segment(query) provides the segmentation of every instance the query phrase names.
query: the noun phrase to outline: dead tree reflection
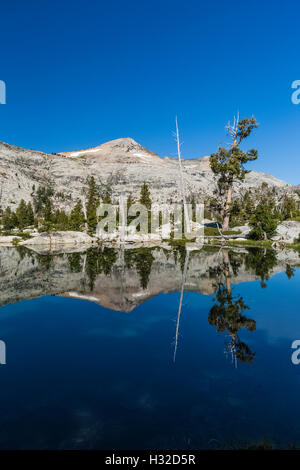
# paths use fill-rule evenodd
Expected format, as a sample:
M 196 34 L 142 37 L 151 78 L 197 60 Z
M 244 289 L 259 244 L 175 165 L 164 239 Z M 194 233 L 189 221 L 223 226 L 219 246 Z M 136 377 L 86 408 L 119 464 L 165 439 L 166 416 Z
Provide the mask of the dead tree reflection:
M 189 261 L 189 254 L 190 254 L 189 250 L 185 250 L 185 261 L 183 270 L 182 275 L 181 285 L 180 296 L 179 305 L 176 324 L 175 341 L 173 359 L 174 363 L 176 361 L 176 357 L 178 345 L 179 331 L 180 322 L 182 307 L 184 288 L 186 281 L 187 274 Z

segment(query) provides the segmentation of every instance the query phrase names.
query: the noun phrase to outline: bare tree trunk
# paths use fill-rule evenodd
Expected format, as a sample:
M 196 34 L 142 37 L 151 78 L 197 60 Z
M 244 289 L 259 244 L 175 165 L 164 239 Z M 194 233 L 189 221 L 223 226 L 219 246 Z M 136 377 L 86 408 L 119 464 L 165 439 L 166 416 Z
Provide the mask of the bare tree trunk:
M 190 227 L 190 223 L 188 211 L 186 203 L 185 189 L 181 159 L 180 143 L 178 126 L 177 115 L 176 117 L 176 136 L 177 146 L 178 158 L 180 175 L 181 187 L 182 197 L 184 209 L 185 233 L 190 233 L 191 229 Z
M 87 218 L 86 201 L 86 199 L 84 195 L 82 198 L 82 206 L 85 220 L 84 225 L 84 232 L 87 233 L 88 229 Z
M 125 241 L 126 221 L 127 219 L 126 220 L 127 209 L 125 199 L 123 194 L 122 194 L 119 199 L 119 205 L 120 209 L 119 216 L 121 220 L 120 237 L 120 241 L 123 242 Z M 120 219 L 119 221 L 119 228 L 120 226 Z
M 230 213 L 232 198 L 232 183 L 230 183 L 230 184 L 227 191 L 226 200 L 224 211 L 224 216 L 222 228 L 222 231 L 228 231 L 229 229 Z

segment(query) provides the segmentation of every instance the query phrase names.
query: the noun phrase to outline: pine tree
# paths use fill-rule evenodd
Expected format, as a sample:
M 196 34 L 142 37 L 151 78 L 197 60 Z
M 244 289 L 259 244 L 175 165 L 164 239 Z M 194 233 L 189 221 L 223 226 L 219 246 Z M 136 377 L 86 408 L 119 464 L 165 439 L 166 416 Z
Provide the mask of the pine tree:
M 96 205 L 98 198 L 98 194 L 94 177 L 92 176 L 91 176 L 88 181 L 87 201 L 87 212 L 96 206 Z
M 286 196 L 283 202 L 282 211 L 282 216 L 284 220 L 289 219 L 290 219 L 296 216 L 298 212 L 296 202 L 294 198 L 287 196 Z
M 14 228 L 18 227 L 18 220 L 16 215 L 15 212 L 12 211 L 11 216 L 11 223 Z
M 16 210 L 16 216 L 18 221 L 18 225 L 21 230 L 27 226 L 27 206 L 24 200 L 25 199 L 22 199 L 19 204 L 19 205 Z
M 30 226 L 34 224 L 34 214 L 31 202 L 28 202 L 27 206 L 26 221 L 26 226 Z
M 69 230 L 77 231 L 81 231 L 84 223 L 84 215 L 81 200 L 78 200 L 75 206 L 71 212 L 69 217 L 69 221 L 68 224 Z
M 52 220 L 58 230 L 62 230 L 63 231 L 68 230 L 68 225 L 69 219 L 67 215 L 64 210 L 59 210 L 58 208 L 55 212 L 54 216 L 52 216 Z
M 53 190 L 50 185 L 46 186 L 40 186 L 37 191 L 35 195 L 33 197 L 34 208 L 35 212 L 39 215 L 42 215 L 45 205 L 48 199 L 50 199 L 53 194 Z
M 92 235 L 95 231 L 97 226 L 97 214 L 96 214 L 98 202 L 98 192 L 97 192 L 95 180 L 93 176 L 91 176 L 88 181 L 87 205 L 87 215 L 88 233 Z
M 103 204 L 111 204 L 112 202 L 111 197 L 109 193 L 105 193 L 107 194 L 105 195 L 103 200 Z
M 135 200 L 133 199 L 131 195 L 129 195 L 127 199 L 127 212 L 128 212 L 131 206 L 135 204 Z M 128 216 L 127 214 L 127 224 L 129 225 L 132 221 L 133 219 L 134 221 L 135 216 Z
M 131 195 L 129 195 L 127 199 L 127 209 L 129 210 L 130 207 L 134 204 L 135 204 L 135 200 L 133 199 Z
M 218 182 L 219 190 L 222 197 L 225 193 L 225 200 L 222 206 L 223 230 L 227 231 L 229 228 L 230 213 L 231 209 L 233 183 L 237 180 L 244 180 L 247 170 L 244 169 L 244 164 L 257 159 L 258 155 L 257 151 L 253 149 L 249 150 L 245 153 L 239 147 L 243 140 L 247 138 L 258 125 L 254 117 L 250 119 L 235 120 L 233 125 L 228 124 L 227 129 L 232 138 L 232 143 L 229 149 L 219 147 L 218 151 L 210 156 L 210 165 L 213 172 L 219 177 Z
M 88 229 L 88 233 L 91 235 L 95 233 L 98 221 L 97 218 L 97 214 L 96 212 L 97 208 L 95 207 L 91 207 L 88 213 L 87 219 Z
M 11 207 L 7 207 L 3 213 L 2 222 L 4 230 L 10 230 L 18 226 L 18 220 L 16 214 L 9 208 Z
M 237 225 L 244 222 L 243 217 L 242 206 L 240 202 L 241 201 L 235 200 L 232 205 L 232 207 L 230 215 L 230 222 L 231 226 Z
M 276 216 L 275 210 L 275 206 L 274 201 L 265 199 L 260 202 L 256 208 L 253 216 L 250 221 L 250 226 L 253 228 L 249 235 L 250 238 L 256 240 L 265 240 L 269 239 L 276 234 L 276 231 L 279 221 Z
M 151 202 L 150 192 L 147 184 L 144 182 L 143 186 L 142 184 L 140 195 L 140 198 L 139 203 L 143 205 L 149 210 L 151 209 L 152 201 Z
M 253 214 L 255 210 L 255 208 L 254 203 L 249 192 L 247 192 L 244 197 L 243 203 L 245 216 L 246 221 L 249 221 Z
M 47 199 L 45 205 L 43 212 L 43 214 L 45 221 L 51 221 L 52 217 L 52 205 L 50 199 Z

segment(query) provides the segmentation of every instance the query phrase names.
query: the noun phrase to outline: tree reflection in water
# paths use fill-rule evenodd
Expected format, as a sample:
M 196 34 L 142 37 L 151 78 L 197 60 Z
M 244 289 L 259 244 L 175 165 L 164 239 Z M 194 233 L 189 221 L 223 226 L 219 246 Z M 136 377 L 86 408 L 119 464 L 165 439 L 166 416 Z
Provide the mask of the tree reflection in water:
M 246 258 L 246 267 L 248 270 L 253 269 L 256 275 L 260 277 L 261 281 L 261 287 L 266 289 L 267 285 L 266 283 L 269 279 L 270 271 L 276 266 L 277 262 L 277 258 L 275 250 L 271 249 L 252 248 L 250 251 L 249 249 Z
M 234 297 L 232 294 L 231 281 L 231 271 L 236 274 L 240 263 L 234 255 L 232 266 L 230 260 L 230 254 L 227 250 L 222 249 L 223 260 L 216 272 L 216 289 L 215 303 L 211 309 L 208 318 L 209 324 L 216 327 L 218 333 L 222 333 L 226 332 L 231 339 L 225 350 L 226 353 L 231 353 L 234 364 L 237 366 L 237 360 L 244 362 L 252 362 L 255 356 L 247 344 L 241 340 L 238 334 L 240 329 L 245 328 L 249 331 L 253 331 L 257 328 L 255 320 L 250 319 L 243 315 L 244 310 L 250 310 L 241 296 Z
M 154 259 L 152 252 L 154 250 L 150 248 L 140 248 L 138 249 L 134 249 L 125 251 L 125 262 L 126 268 L 131 269 L 134 265 L 139 275 L 140 283 L 143 290 L 147 289 Z
M 275 250 L 256 248 L 249 248 L 246 252 L 234 250 L 223 247 L 207 247 L 200 254 L 190 253 L 183 244 L 172 246 L 172 251 L 165 250 L 167 258 L 173 256 L 173 263 L 180 266 L 181 278 L 179 289 L 180 294 L 177 315 L 175 335 L 175 345 L 173 356 L 175 362 L 177 352 L 184 293 L 188 274 L 195 277 L 195 273 L 198 268 L 194 260 L 199 257 L 199 267 L 205 258 L 205 250 L 211 257 L 211 264 L 202 275 L 204 282 L 208 272 L 215 293 L 214 304 L 209 312 L 208 319 L 209 324 L 215 327 L 218 333 L 224 333 L 231 338 L 224 351 L 231 354 L 235 365 L 238 360 L 245 362 L 252 362 L 255 356 L 247 344 L 240 339 L 240 330 L 254 331 L 256 327 L 256 321 L 245 317 L 245 311 L 249 310 L 242 296 L 234 296 L 232 292 L 232 279 L 243 278 L 248 271 L 251 280 L 254 274 L 261 279 L 261 285 L 264 289 L 272 271 L 278 263 Z M 118 250 L 110 247 L 89 248 L 85 253 L 72 253 L 67 255 L 69 266 L 71 273 L 82 273 L 88 277 L 90 291 L 93 291 L 97 276 L 102 273 L 106 276 L 111 276 L 115 263 L 117 272 L 122 273 L 119 277 L 121 295 L 126 297 L 126 271 L 135 269 L 139 279 L 140 287 L 145 291 L 149 289 L 149 295 L 151 295 L 150 276 L 152 271 L 154 286 L 156 274 L 154 251 L 161 248 L 135 248 Z M 51 266 L 52 256 L 37 256 L 38 262 L 44 269 L 49 270 Z M 286 274 L 289 279 L 293 277 L 295 269 L 290 265 L 286 263 Z M 189 263 L 193 259 L 193 269 L 189 272 Z M 215 256 L 211 253 L 219 253 L 221 259 Z M 20 257 L 25 254 L 20 251 Z
M 95 282 L 97 275 L 103 273 L 107 276 L 110 275 L 113 266 L 117 260 L 118 256 L 118 252 L 113 248 L 103 247 L 103 249 L 99 248 L 91 248 L 87 250 L 85 262 L 86 264 L 85 268 L 89 279 L 89 284 L 91 292 L 94 287 Z

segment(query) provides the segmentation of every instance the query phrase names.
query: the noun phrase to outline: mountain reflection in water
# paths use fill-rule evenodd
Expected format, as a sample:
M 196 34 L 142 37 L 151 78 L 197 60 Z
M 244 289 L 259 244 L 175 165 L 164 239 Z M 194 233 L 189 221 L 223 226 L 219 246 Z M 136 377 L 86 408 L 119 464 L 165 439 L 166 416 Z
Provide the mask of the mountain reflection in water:
M 226 448 L 255 442 L 269 438 L 279 447 L 287 448 L 291 444 L 300 445 L 299 370 L 291 361 L 291 343 L 299 337 L 300 326 L 299 307 L 299 254 L 294 251 L 276 251 L 261 249 L 230 249 L 206 246 L 200 251 L 186 251 L 184 246 L 167 245 L 162 248 L 104 247 L 60 253 L 34 252 L 21 247 L 12 248 L 0 247 L 0 338 L 7 346 L 7 365 L 0 365 L 0 449 L 39 449 L 167 449 Z
M 0 247 L 0 306 L 49 294 L 80 299 L 95 302 L 109 309 L 126 312 L 130 312 L 140 304 L 161 293 L 180 292 L 175 333 L 174 356 L 175 362 L 179 337 L 180 321 L 185 291 L 197 292 L 204 295 L 215 294 L 214 303 L 208 314 L 208 322 L 219 333 L 224 333 L 227 343 L 225 352 L 230 354 L 235 365 L 237 361 L 252 362 L 256 355 L 245 342 L 241 341 L 239 333 L 243 328 L 251 332 L 256 329 L 256 323 L 251 317 L 247 303 L 243 297 L 232 295 L 232 285 L 260 279 L 261 288 L 266 288 L 268 279 L 277 272 L 285 271 L 289 279 L 295 274 L 292 265 L 298 262 L 298 253 L 291 251 L 277 253 L 273 250 L 256 248 L 238 249 L 230 249 L 214 247 L 206 247 L 199 251 L 187 251 L 184 245 L 179 244 L 163 248 L 135 248 L 131 247 L 115 249 L 110 247 L 90 248 L 83 252 L 60 253 L 34 252 L 23 247 L 11 248 Z

